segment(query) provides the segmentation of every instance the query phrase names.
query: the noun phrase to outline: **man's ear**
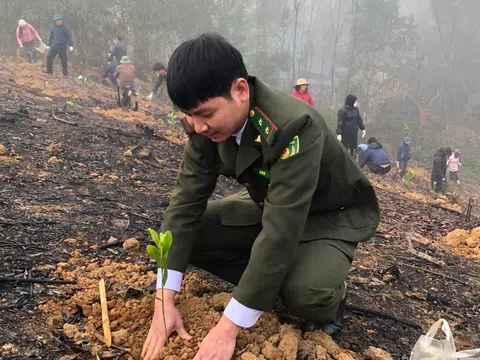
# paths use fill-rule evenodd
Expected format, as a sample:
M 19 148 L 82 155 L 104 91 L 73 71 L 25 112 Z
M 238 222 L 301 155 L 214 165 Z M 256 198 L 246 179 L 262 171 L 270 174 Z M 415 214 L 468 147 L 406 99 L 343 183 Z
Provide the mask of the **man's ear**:
M 232 98 L 237 100 L 243 103 L 244 102 L 249 102 L 250 98 L 249 87 L 248 81 L 244 78 L 236 78 L 232 84 L 231 90 L 231 94 Z

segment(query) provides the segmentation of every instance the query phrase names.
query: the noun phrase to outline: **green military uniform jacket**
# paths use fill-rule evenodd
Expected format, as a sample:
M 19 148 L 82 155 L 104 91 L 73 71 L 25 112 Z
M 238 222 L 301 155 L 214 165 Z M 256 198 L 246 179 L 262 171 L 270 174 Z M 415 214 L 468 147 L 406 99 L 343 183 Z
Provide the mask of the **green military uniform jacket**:
M 253 90 L 252 107 L 238 150 L 233 138 L 223 143 L 215 143 L 203 135 L 197 134 L 185 124 L 190 133 L 178 175 L 177 183 L 171 197 L 170 204 L 164 215 L 162 231 L 170 230 L 173 235 L 173 244 L 168 257 L 168 268 L 182 272 L 186 269 L 202 224 L 202 219 L 209 199 L 215 188 L 219 174 L 234 178 L 246 187 L 252 200 L 263 209 L 262 230 L 254 242 L 249 263 L 233 294 L 234 298 L 247 307 L 269 312 L 274 304 L 284 278 L 288 271 L 300 242 L 327 239 L 360 242 L 368 240 L 374 233 L 379 221 L 379 207 L 375 193 L 367 178 L 341 144 L 318 112 L 307 104 L 252 77 L 248 79 Z M 229 206 L 227 200 L 222 209 L 222 225 L 229 226 L 251 225 L 257 216 L 251 214 L 251 208 L 245 209 Z M 317 270 L 321 271 L 322 263 Z

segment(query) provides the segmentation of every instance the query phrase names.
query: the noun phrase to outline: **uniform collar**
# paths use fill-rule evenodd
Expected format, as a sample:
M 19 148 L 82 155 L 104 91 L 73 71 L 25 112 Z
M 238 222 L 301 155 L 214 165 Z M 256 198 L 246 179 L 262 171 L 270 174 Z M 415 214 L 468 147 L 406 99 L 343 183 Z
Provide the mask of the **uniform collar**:
M 234 137 L 237 144 L 238 145 L 240 145 L 241 141 L 246 125 L 248 121 L 248 119 L 246 119 L 241 129 L 236 133 L 231 136 Z

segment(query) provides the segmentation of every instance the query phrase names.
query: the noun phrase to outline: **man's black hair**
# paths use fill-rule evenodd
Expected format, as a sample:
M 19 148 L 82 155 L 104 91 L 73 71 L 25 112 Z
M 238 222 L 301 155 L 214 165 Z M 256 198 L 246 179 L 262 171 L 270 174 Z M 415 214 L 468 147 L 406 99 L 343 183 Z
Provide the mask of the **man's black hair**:
M 122 36 L 118 36 L 117 40 L 118 38 L 118 41 L 122 41 L 123 39 L 123 37 Z
M 372 137 L 368 139 L 367 143 L 369 144 L 373 143 L 377 143 L 380 147 L 381 148 L 383 147 L 381 143 L 379 143 L 379 141 L 374 137 Z
M 168 93 L 172 101 L 182 109 L 187 110 L 197 107 L 201 103 L 209 99 L 220 96 L 231 99 L 231 86 L 235 79 L 242 78 L 247 79 L 248 74 L 241 53 L 224 38 L 218 34 L 206 33 L 194 39 L 184 42 L 174 51 L 168 65 L 167 82 Z
M 346 105 L 350 107 L 354 107 L 355 101 L 356 103 L 357 97 L 355 95 L 351 94 L 346 97 L 345 104 Z
M 163 63 L 158 62 L 156 63 L 155 63 L 153 67 L 153 71 L 167 70 Z

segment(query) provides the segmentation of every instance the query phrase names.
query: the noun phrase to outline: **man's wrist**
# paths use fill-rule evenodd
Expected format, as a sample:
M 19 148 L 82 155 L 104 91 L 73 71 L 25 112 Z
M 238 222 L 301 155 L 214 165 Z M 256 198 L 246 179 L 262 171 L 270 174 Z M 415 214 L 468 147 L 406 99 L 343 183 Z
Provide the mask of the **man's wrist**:
M 165 305 L 175 304 L 175 296 L 177 292 L 173 290 L 167 289 L 163 289 L 163 293 L 161 288 L 156 291 L 156 297 L 155 306 L 161 306 L 162 302 L 163 301 Z
M 222 330 L 225 334 L 226 335 L 230 337 L 237 337 L 238 334 L 241 328 L 241 327 L 237 325 L 229 319 L 224 315 L 223 315 L 217 325 L 217 327 L 221 328 Z

